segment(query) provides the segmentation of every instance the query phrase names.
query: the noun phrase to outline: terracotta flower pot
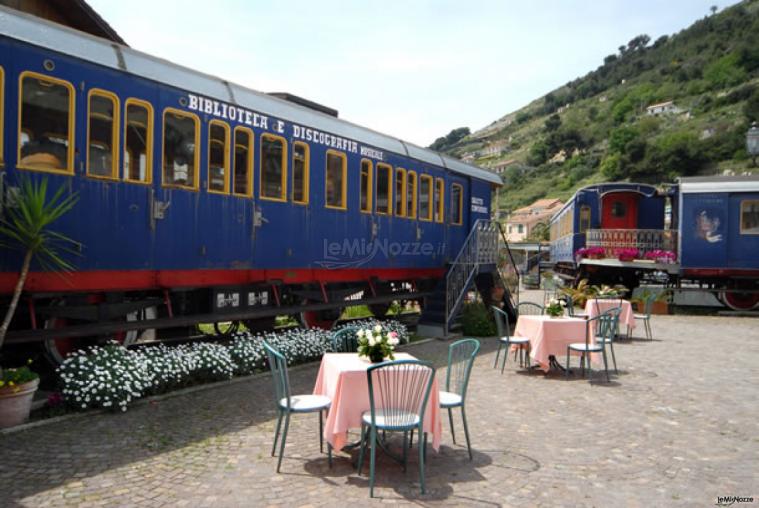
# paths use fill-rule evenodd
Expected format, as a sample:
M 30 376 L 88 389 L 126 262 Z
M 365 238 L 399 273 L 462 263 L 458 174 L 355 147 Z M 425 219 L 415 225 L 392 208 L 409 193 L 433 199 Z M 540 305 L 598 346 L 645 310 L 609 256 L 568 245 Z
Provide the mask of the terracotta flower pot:
M 22 424 L 28 419 L 34 394 L 37 389 L 39 382 L 39 378 L 14 387 L 5 386 L 0 389 L 0 428 L 7 428 Z

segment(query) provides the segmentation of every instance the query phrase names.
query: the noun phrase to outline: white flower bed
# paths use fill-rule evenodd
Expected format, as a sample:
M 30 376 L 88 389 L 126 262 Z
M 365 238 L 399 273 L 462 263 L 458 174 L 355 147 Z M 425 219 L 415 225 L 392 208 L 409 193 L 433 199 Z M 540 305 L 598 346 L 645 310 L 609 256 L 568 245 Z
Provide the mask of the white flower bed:
M 95 346 L 72 354 L 59 366 L 58 371 L 63 387 L 62 393 L 67 404 L 75 409 L 104 408 L 125 411 L 130 403 L 143 396 L 162 393 L 193 384 L 229 379 L 235 376 L 248 375 L 267 368 L 266 355 L 263 346 L 264 339 L 281 352 L 291 365 L 320 359 L 324 352 L 332 351 L 331 332 L 315 328 L 309 330 L 297 329 L 253 335 L 248 332 L 237 332 L 228 344 L 201 342 L 170 347 L 163 344 L 128 351 L 114 342 L 104 346 Z M 387 332 L 395 332 L 401 344 L 410 341 L 407 327 L 396 321 L 379 321 L 374 318 L 339 325 L 334 331 L 347 326 L 367 328 L 380 324 Z

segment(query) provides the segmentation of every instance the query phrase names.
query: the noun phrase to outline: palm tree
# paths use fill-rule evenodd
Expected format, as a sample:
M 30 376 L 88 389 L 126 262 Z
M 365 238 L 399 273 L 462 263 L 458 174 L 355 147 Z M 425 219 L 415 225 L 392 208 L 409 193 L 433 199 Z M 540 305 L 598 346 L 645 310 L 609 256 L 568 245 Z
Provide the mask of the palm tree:
M 0 328 L 0 350 L 13 317 L 33 259 L 37 261 L 42 268 L 49 271 L 70 271 L 74 267 L 61 255 L 65 253 L 78 255 L 79 243 L 62 234 L 49 229 L 50 225 L 73 208 L 79 199 L 76 193 L 65 196 L 65 187 L 60 187 L 49 201 L 47 197 L 47 178 L 36 181 L 26 177 L 20 179 L 17 195 L 13 196 L 4 211 L 4 216 L 0 218 L 0 246 L 22 251 L 24 255 L 19 278 L 16 284 L 11 301 Z

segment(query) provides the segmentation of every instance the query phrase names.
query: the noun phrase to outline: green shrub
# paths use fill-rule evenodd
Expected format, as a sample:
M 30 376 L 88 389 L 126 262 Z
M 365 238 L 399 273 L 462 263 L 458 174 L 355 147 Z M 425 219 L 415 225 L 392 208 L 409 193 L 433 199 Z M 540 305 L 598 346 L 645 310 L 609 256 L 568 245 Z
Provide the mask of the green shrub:
M 480 302 L 464 303 L 461 320 L 462 324 L 462 331 L 465 336 L 493 336 L 497 334 L 495 323 L 489 310 Z

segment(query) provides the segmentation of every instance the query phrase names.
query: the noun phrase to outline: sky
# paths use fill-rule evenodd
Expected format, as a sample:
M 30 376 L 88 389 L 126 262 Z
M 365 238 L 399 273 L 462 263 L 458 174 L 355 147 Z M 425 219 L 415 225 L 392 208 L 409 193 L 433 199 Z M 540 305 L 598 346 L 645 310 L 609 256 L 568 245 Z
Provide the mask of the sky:
M 717 0 L 575 0 L 419 0 L 289 1 L 231 0 L 200 1 L 149 0 L 88 0 L 90 4 L 133 48 L 262 92 L 288 92 L 337 109 L 342 118 L 425 147 L 456 127 L 481 128 L 575 78 L 597 68 L 605 57 L 637 35 L 647 33 L 653 41 L 661 35 L 675 33 L 708 14 L 712 4 L 721 9 L 736 2 Z

